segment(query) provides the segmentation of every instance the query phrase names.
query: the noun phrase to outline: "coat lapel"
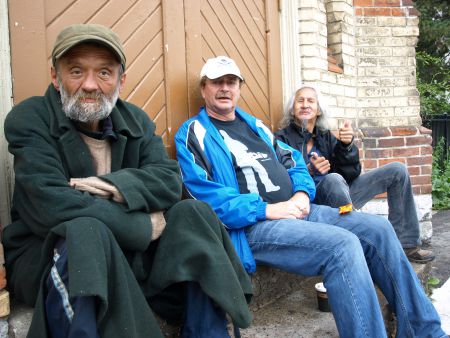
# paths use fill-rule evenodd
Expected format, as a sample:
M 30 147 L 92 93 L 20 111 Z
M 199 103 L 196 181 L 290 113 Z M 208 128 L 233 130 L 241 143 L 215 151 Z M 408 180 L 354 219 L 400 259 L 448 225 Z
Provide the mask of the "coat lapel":
M 60 143 L 62 150 L 63 155 L 66 161 L 68 171 L 71 178 L 76 177 L 84 177 L 95 176 L 96 174 L 94 170 L 91 155 L 89 150 L 77 132 L 72 131 L 68 131 L 60 137 Z

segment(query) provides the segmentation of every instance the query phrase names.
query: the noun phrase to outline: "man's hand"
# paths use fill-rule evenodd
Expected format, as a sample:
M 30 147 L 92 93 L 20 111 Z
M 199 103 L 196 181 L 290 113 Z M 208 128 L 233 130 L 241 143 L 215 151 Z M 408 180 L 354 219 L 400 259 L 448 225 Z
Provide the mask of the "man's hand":
M 305 192 L 301 191 L 297 191 L 291 198 L 290 201 L 291 201 L 301 210 L 302 214 L 300 218 L 302 219 L 309 215 L 310 209 L 310 200 L 309 195 Z
M 350 121 L 346 120 L 345 122 L 344 120 L 344 125 L 339 129 L 339 133 L 338 138 L 344 145 L 348 145 L 352 142 L 354 135 L 354 134 Z
M 160 212 L 155 212 L 150 214 L 151 221 L 152 225 L 152 232 L 151 239 L 152 241 L 158 239 L 161 235 L 166 225 L 166 221 L 165 219 L 162 211 L 158 211 Z
M 308 215 L 310 210 L 309 197 L 306 193 L 302 192 L 297 192 L 290 200 L 283 202 L 276 203 L 272 204 L 268 204 L 266 208 L 266 219 L 270 220 L 287 219 L 302 219 Z
M 300 209 L 291 201 L 281 202 L 272 204 L 268 204 L 266 208 L 266 219 L 270 220 L 287 219 L 296 219 L 301 217 L 302 213 Z
M 112 199 L 116 202 L 121 203 L 125 203 L 125 200 L 122 195 L 115 186 L 97 177 L 93 176 L 92 177 L 82 178 L 71 178 L 69 184 L 73 188 L 77 190 L 87 192 L 105 199 Z
M 318 172 L 323 175 L 328 173 L 330 171 L 331 167 L 330 163 L 326 158 L 322 156 L 318 156 L 318 154 L 314 152 L 313 152 L 311 157 L 310 158 L 310 166 L 309 168 L 311 176 L 314 176 L 314 170 Z M 313 171 L 313 174 L 311 174 L 311 171 Z

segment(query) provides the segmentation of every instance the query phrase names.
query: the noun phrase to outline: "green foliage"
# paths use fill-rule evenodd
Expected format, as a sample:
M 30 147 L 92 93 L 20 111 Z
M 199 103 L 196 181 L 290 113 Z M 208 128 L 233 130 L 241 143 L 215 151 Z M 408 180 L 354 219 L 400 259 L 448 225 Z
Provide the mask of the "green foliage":
M 414 0 L 414 4 L 421 14 L 419 20 L 419 37 L 417 47 L 417 87 L 420 94 L 422 118 L 427 119 L 428 116 L 446 113 L 450 113 L 450 4 L 450 0 Z
M 445 113 L 450 113 L 450 66 L 445 64 L 445 62 L 441 58 L 427 54 L 426 52 L 417 52 L 416 56 L 417 62 L 417 85 L 420 95 L 422 117 L 425 119 L 429 116 L 438 115 Z
M 419 22 L 419 27 L 420 33 L 417 50 L 426 52 L 427 54 L 441 58 L 445 57 L 449 53 L 450 39 L 450 0 L 414 0 L 414 4 L 421 14 Z
M 432 294 L 432 290 L 439 285 L 440 281 L 439 279 L 434 277 L 430 277 L 427 281 L 425 287 L 426 294 L 429 296 Z
M 432 175 L 432 189 L 433 209 L 450 209 L 450 149 L 448 149 L 446 153 L 444 150 L 444 140 L 445 139 L 441 138 L 435 148 L 433 152 Z

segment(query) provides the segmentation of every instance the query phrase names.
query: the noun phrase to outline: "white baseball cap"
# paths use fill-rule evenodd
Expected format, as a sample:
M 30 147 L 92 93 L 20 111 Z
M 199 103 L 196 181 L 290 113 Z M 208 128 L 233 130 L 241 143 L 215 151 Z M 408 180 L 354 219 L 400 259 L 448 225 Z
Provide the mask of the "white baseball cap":
M 242 77 L 239 69 L 234 60 L 228 57 L 224 56 L 220 56 L 208 59 L 202 68 L 200 74 L 200 78 L 205 76 L 210 79 L 216 79 L 225 75 L 234 75 L 238 77 L 243 81 L 244 81 L 243 77 Z

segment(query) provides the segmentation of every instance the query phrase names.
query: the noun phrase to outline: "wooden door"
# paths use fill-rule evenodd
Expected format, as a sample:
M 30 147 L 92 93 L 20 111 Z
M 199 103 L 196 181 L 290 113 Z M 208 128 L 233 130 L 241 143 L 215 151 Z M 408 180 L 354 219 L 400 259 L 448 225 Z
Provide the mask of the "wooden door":
M 158 134 L 162 135 L 169 152 L 173 156 L 173 136 L 182 122 L 196 114 L 201 104 L 198 89 L 198 75 L 203 64 L 207 58 L 219 55 L 227 55 L 235 59 L 246 80 L 239 105 L 245 110 L 261 119 L 274 129 L 281 114 L 282 99 L 278 12 L 277 1 L 272 0 L 93 0 L 15 0 L 9 2 L 14 104 L 18 103 L 29 96 L 42 95 L 50 82 L 51 51 L 57 35 L 62 28 L 72 23 L 98 23 L 112 28 L 119 36 L 123 42 L 127 59 L 127 81 L 121 97 L 143 108 L 156 123 Z
M 261 119 L 272 129 L 276 128 L 282 109 L 282 100 L 280 50 L 278 2 L 273 0 L 200 0 L 198 1 L 185 1 L 185 10 L 187 69 L 189 80 L 188 87 L 189 93 L 190 115 L 195 114 L 202 101 L 198 91 L 198 75 L 201 67 L 208 58 L 220 55 L 225 55 L 234 59 L 238 65 L 245 80 L 241 93 L 241 98 L 238 104 L 244 110 Z

